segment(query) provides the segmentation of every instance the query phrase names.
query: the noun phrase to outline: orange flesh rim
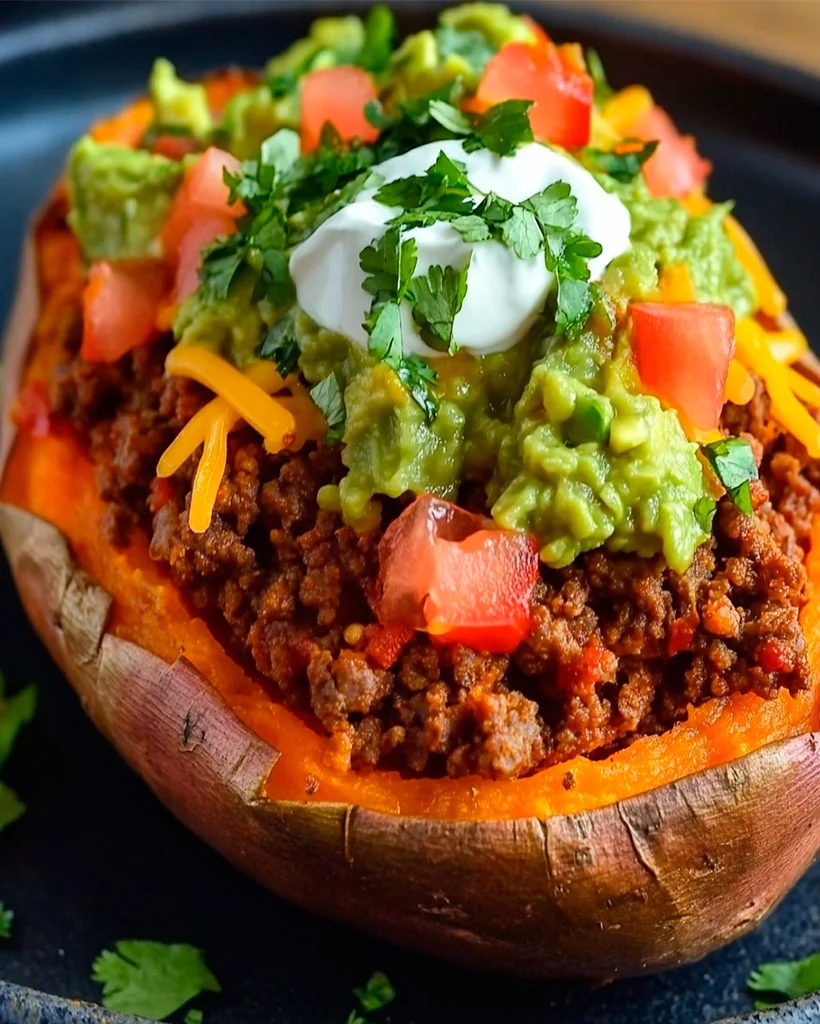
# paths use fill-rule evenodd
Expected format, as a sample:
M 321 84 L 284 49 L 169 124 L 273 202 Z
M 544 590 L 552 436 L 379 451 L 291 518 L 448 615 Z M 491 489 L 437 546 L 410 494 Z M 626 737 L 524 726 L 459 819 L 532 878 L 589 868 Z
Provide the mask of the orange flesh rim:
M 119 551 L 101 542 L 103 507 L 88 453 L 70 432 L 59 430 L 40 440 L 21 432 L 15 442 L 0 488 L 0 498 L 50 521 L 68 537 L 78 564 L 113 597 L 113 609 L 109 629 L 118 638 L 140 645 L 169 663 L 184 655 L 220 693 L 247 727 L 282 753 L 262 789 L 269 799 L 346 803 L 388 813 L 444 819 L 512 819 L 589 811 L 678 780 L 696 771 L 718 766 L 768 744 L 818 728 L 820 689 L 820 598 L 812 599 L 802 612 L 801 623 L 808 641 L 812 674 L 812 688 L 793 697 L 784 691 L 769 702 L 749 693 L 717 698 L 689 711 L 687 719 L 661 736 L 643 737 L 602 762 L 577 757 L 515 781 L 495 781 L 482 778 L 409 779 L 387 770 L 337 772 L 323 762 L 328 741 L 308 719 L 271 700 L 261 681 L 247 674 L 213 636 L 202 619 L 193 616 L 162 567 L 149 558 L 147 536 L 137 530 L 128 547 Z M 38 233 L 38 266 L 42 300 L 25 380 L 50 380 L 58 352 L 56 327 L 68 308 L 77 304 L 85 280 L 78 246 L 68 231 L 44 225 Z M 820 519 L 814 528 L 807 568 L 812 586 L 820 596 Z

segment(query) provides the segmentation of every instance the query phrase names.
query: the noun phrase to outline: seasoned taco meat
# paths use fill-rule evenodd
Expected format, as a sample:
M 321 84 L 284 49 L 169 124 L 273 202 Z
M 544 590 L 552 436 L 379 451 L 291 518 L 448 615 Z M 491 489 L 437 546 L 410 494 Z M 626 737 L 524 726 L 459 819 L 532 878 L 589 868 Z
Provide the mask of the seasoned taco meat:
M 171 480 L 155 479 L 157 457 L 208 396 L 194 383 L 164 376 L 163 363 L 170 340 L 135 351 L 113 365 L 89 364 L 79 357 L 79 312 L 63 323 L 65 359 L 51 391 L 53 414 L 70 422 L 90 448 L 108 511 L 107 539 L 121 545 L 135 526 L 151 534 L 151 553 L 240 658 L 268 680 L 273 697 L 313 713 L 329 736 L 328 758 L 339 768 L 384 765 L 415 773 L 512 778 L 579 754 L 602 757 L 639 736 L 661 732 L 686 716 L 688 705 L 746 690 L 770 699 L 782 687 L 794 693 L 809 686 L 806 643 L 797 619 L 807 591 L 803 559 L 813 518 L 820 509 L 820 466 L 773 422 L 762 386 L 748 406 L 725 406 L 724 427 L 751 440 L 762 476 L 752 489 L 754 514 L 746 517 L 727 498 L 719 503 L 713 536 L 682 575 L 666 567 L 663 560 L 594 550 L 563 570 L 543 568 L 534 595 L 534 632 L 511 656 L 480 654 L 463 646 L 439 647 L 415 633 L 392 664 L 372 656 L 379 629 L 371 608 L 377 574 L 377 541 L 403 503 L 386 501 L 381 530 L 361 538 L 335 513 L 318 509 L 318 488 L 339 481 L 342 471 L 338 449 L 319 446 L 271 457 L 251 430 L 230 437 L 228 467 L 217 498 L 213 526 L 202 535 L 188 529 L 187 510 L 196 456 Z

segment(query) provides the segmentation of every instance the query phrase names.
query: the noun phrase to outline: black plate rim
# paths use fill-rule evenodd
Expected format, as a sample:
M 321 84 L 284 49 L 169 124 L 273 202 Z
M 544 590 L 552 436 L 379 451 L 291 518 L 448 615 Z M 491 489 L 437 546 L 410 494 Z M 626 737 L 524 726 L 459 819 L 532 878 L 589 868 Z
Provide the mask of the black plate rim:
M 111 39 L 197 23 L 237 20 L 264 12 L 271 14 L 327 14 L 336 10 L 361 11 L 372 5 L 359 0 L 231 0 L 226 4 L 202 4 L 197 0 L 141 0 L 137 3 L 84 9 L 0 32 L 0 71 L 32 57 L 99 44 Z M 559 30 L 591 31 L 619 40 L 628 38 L 650 48 L 741 75 L 755 86 L 774 86 L 817 106 L 820 115 L 820 76 L 750 51 L 728 45 L 679 29 L 562 0 L 540 3 L 536 2 L 511 4 L 536 11 Z M 114 1013 L 97 1005 L 70 1000 L 0 981 L 0 1019 L 11 1024 L 136 1024 L 141 1018 Z M 716 1024 L 812 1024 L 820 1018 L 820 994 L 776 1005 L 772 1009 L 721 1019 Z M 454 0 L 393 0 L 399 14 L 431 12 L 449 6 Z

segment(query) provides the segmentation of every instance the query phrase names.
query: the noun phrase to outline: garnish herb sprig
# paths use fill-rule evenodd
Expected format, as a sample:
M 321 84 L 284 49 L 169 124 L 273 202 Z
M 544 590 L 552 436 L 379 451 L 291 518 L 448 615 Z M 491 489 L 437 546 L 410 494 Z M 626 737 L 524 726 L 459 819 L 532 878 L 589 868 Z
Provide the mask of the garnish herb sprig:
M 746 515 L 751 515 L 753 511 L 750 485 L 751 481 L 758 479 L 758 470 L 751 447 L 747 441 L 736 437 L 728 437 L 703 445 L 700 449 L 705 459 L 735 505 Z
M 203 992 L 220 993 L 220 983 L 206 965 L 203 951 L 190 945 L 138 940 L 117 941 L 115 950 L 104 950 L 93 964 L 91 979 L 103 985 L 103 1005 L 118 1012 L 138 1015 L 159 1021 L 164 1020 Z M 190 1010 L 185 1019 L 191 1023 L 202 1020 L 201 1011 Z
M 371 1014 L 384 1008 L 395 999 L 395 990 L 388 977 L 382 972 L 375 972 L 364 986 L 354 988 L 353 992 L 357 999 L 361 1009 L 364 1013 Z M 358 1010 L 351 1010 L 345 1024 L 368 1024 L 368 1018 L 364 1017 Z
M 610 151 L 587 146 L 583 152 L 583 157 L 590 169 L 603 173 L 621 183 L 630 183 L 637 177 L 646 162 L 655 152 L 659 144 L 657 140 L 647 142 L 626 138 Z
M 4 679 L 0 672 L 0 771 L 6 763 L 14 747 L 20 732 L 25 725 L 31 722 L 36 711 L 37 701 L 36 687 L 31 685 L 11 696 L 4 695 Z M 0 780 L 0 831 L 17 821 L 25 813 L 26 807 L 13 789 Z

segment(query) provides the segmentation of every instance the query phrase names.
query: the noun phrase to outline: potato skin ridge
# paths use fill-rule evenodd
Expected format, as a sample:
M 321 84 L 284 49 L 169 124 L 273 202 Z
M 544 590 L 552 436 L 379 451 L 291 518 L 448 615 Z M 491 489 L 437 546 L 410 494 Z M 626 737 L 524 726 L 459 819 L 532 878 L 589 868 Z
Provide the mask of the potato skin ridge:
M 75 561 L 66 536 L 51 523 L 5 501 L 0 504 L 0 534 L 27 614 L 99 729 L 177 817 L 239 867 L 282 896 L 310 910 L 348 922 L 387 939 L 469 965 L 531 976 L 609 978 L 664 969 L 696 959 L 752 929 L 778 902 L 809 865 L 820 845 L 818 734 L 804 733 L 758 748 L 740 758 L 597 809 L 566 815 L 470 820 L 389 814 L 352 803 L 269 799 L 264 789 L 281 753 L 247 727 L 201 673 L 182 657 L 171 664 L 111 632 L 112 599 Z M 20 379 L 38 311 L 34 253 L 29 247 L 18 304 L 5 347 L 2 463 L 13 445 L 8 416 Z M 814 626 L 818 618 L 816 601 L 809 609 Z

